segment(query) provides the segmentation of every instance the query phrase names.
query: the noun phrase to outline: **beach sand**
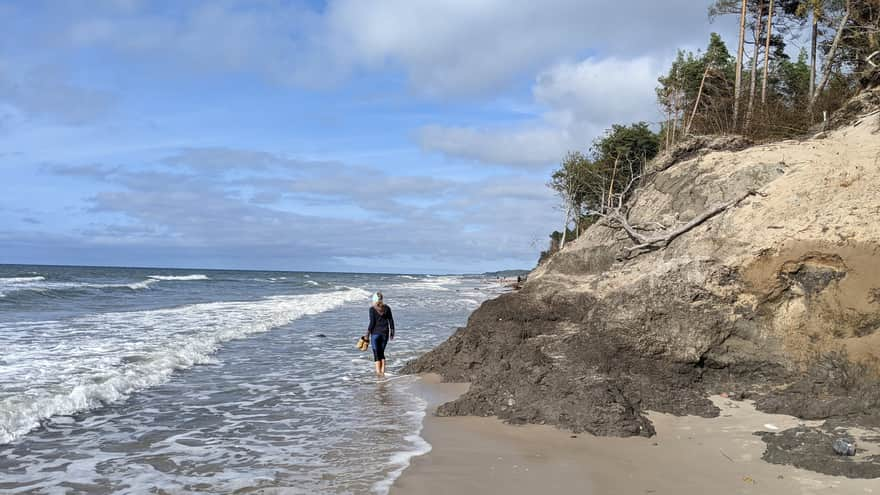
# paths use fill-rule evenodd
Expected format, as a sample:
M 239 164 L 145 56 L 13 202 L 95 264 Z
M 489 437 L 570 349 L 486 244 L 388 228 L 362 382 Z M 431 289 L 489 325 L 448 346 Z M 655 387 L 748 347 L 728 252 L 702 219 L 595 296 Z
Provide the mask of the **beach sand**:
M 680 417 L 657 413 L 648 414 L 658 433 L 653 438 L 601 438 L 587 434 L 577 435 L 548 426 L 535 425 L 519 426 L 508 425 L 495 418 L 461 417 L 446 418 L 432 415 L 436 406 L 467 391 L 467 384 L 444 384 L 434 375 L 425 375 L 414 387 L 429 403 L 422 436 L 434 447 L 430 453 L 414 459 L 391 489 L 391 495 L 456 494 L 530 494 L 534 495 L 567 494 L 603 495 L 608 494 L 861 494 L 880 493 L 880 481 L 827 476 L 791 467 L 770 464 L 760 460 L 765 444 L 753 432 L 790 428 L 804 422 L 789 416 L 764 414 L 756 411 L 749 401 L 734 401 L 717 396 L 711 398 L 722 411 L 718 418 Z

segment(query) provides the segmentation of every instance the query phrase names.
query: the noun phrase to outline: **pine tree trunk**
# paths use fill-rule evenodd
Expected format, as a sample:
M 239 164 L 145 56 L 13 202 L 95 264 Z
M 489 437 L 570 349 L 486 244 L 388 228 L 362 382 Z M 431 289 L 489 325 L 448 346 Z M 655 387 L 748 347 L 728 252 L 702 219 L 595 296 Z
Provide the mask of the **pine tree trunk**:
M 672 122 L 672 128 L 671 141 L 673 146 L 675 146 L 676 130 L 677 125 L 678 121 L 678 92 L 677 88 L 673 87 L 673 99 Z
M 609 188 L 608 197 L 608 206 L 611 206 L 611 202 L 613 201 L 613 189 L 615 181 L 616 176 L 616 172 L 619 161 L 619 154 L 614 162 L 612 174 Z
M 667 108 L 667 123 L 665 135 L 666 150 L 670 149 L 671 145 L 670 140 L 670 136 L 671 114 L 669 108 Z M 669 103 L 668 95 L 667 97 L 667 103 Z
M 736 72 L 734 94 L 734 106 L 733 125 L 735 131 L 738 125 L 739 107 L 740 99 L 741 95 L 742 69 L 744 50 L 745 27 L 747 12 L 747 0 L 742 0 L 742 4 L 738 48 L 736 62 Z
M 569 222 L 571 210 L 568 206 L 565 211 L 564 226 L 563 224 L 562 234 L 560 239 L 559 250 L 561 251 L 564 246 L 566 239 L 567 230 L 567 226 Z
M 706 79 L 711 67 L 711 63 L 707 64 L 707 65 L 702 78 L 696 98 L 695 102 L 690 118 L 687 123 L 684 132 L 684 136 L 687 137 L 688 136 L 696 114 L 701 98 Z
M 764 67 L 762 85 L 761 101 L 762 105 L 766 105 L 766 101 L 770 53 L 770 46 L 773 24 L 773 16 L 774 0 L 770 0 L 769 7 L 767 27 L 767 35 L 765 49 Z
M 838 27 L 836 34 L 823 66 L 823 76 L 815 90 L 811 95 L 810 107 L 812 108 L 827 83 L 832 71 L 834 58 L 842 37 L 842 35 L 848 21 L 850 13 L 850 2 L 846 1 L 846 9 Z
M 756 94 L 756 88 L 758 61 L 760 46 L 760 38 L 762 31 L 763 0 L 758 3 L 758 9 L 755 15 L 754 46 L 752 63 L 750 77 L 750 82 L 749 97 L 745 125 L 746 130 L 750 127 Z
M 810 101 L 812 101 L 812 96 L 815 91 L 816 65 L 817 42 L 818 34 L 818 17 L 817 13 L 818 7 L 818 3 L 813 6 L 812 21 L 811 45 L 810 62 L 810 74 L 809 89 Z M 812 103 L 810 103 L 809 108 L 810 113 L 812 114 Z M 817 2 L 820 0 L 815 0 L 813 1 Z

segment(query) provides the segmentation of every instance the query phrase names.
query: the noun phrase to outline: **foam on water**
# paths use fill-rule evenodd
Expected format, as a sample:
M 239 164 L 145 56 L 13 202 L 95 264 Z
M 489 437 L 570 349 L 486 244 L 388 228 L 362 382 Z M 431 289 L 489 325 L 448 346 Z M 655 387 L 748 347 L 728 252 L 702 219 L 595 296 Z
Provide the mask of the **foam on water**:
M 209 276 L 202 274 L 192 274 L 188 275 L 149 275 L 148 278 L 151 279 L 163 281 L 186 281 L 205 280 L 209 280 Z
M 41 281 L 46 279 L 42 276 L 29 276 L 27 277 L 0 277 L 0 285 L 11 284 L 16 284 L 23 283 Z
M 133 290 L 147 289 L 153 284 L 158 282 L 161 280 L 150 278 L 136 283 L 126 284 L 126 288 L 127 287 Z
M 18 313 L 0 313 L 0 421 L 12 442 L 0 445 L 4 475 L 0 486 L 13 492 L 66 493 L 73 486 L 94 487 L 95 491 L 130 494 L 159 490 L 169 493 L 230 493 L 240 489 L 262 493 L 385 493 L 414 457 L 431 449 L 420 435 L 425 403 L 410 391 L 411 377 L 396 375 L 404 363 L 440 343 L 465 321 L 470 311 L 496 291 L 477 278 L 344 274 L 248 272 L 208 272 L 210 283 L 149 277 L 191 277 L 199 274 L 162 275 L 163 271 L 87 269 L 82 277 L 65 269 L 40 270 L 45 280 L 30 283 L 127 284 L 125 290 L 91 290 L 67 299 L 37 297 L 2 303 Z M 359 352 L 353 344 L 367 325 L 369 294 L 381 289 L 395 312 L 398 336 L 389 346 L 388 379 L 376 380 L 370 352 Z M 81 312 L 43 311 L 62 303 Z M 26 266 L 7 273 L 16 276 L 30 274 Z M 162 289 L 134 291 L 129 285 Z
M 392 466 L 392 470 L 387 474 L 385 478 L 375 483 L 372 487 L 372 492 L 380 494 L 387 494 L 393 484 L 400 476 L 406 468 L 410 465 L 412 458 L 427 454 L 432 450 L 432 446 L 421 435 L 423 420 L 427 404 L 423 399 L 419 399 L 420 408 L 412 411 L 408 411 L 403 415 L 414 421 L 419 425 L 413 434 L 405 436 L 404 439 L 407 443 L 407 447 L 402 450 L 391 455 L 387 463 Z
M 39 287 L 45 279 L 43 276 L 31 276 L 23 277 L 17 276 L 15 277 L 4 277 L 0 278 L 0 297 L 6 297 L 6 295 L 12 292 L 23 290 L 27 290 L 35 287 Z
M 370 294 L 361 289 L 327 293 L 293 296 L 276 296 L 253 302 L 224 302 L 190 305 L 177 308 L 135 312 L 109 313 L 85 317 L 66 322 L 48 321 L 15 324 L 19 330 L 25 325 L 42 334 L 39 341 L 14 330 L 10 325 L 0 324 L 0 343 L 5 349 L 4 364 L 0 366 L 0 444 L 10 442 L 39 426 L 42 420 L 57 415 L 68 415 L 125 399 L 133 392 L 164 383 L 174 371 L 212 362 L 212 356 L 222 343 L 281 326 L 305 315 L 323 312 L 349 301 L 367 298 Z
M 45 276 L 9 277 L 0 278 L 0 297 L 5 297 L 18 292 L 31 292 L 41 294 L 52 294 L 93 289 L 121 289 L 140 290 L 149 288 L 153 284 L 164 281 L 199 281 L 210 280 L 208 276 L 201 274 L 179 276 L 163 275 L 150 275 L 145 280 L 129 283 L 101 283 L 47 280 Z

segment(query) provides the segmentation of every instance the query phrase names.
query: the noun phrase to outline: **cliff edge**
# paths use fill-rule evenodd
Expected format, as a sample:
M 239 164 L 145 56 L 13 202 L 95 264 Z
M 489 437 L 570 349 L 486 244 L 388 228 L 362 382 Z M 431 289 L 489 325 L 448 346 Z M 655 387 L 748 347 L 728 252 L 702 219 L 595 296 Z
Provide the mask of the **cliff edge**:
M 850 117 L 847 124 L 804 141 L 793 140 L 748 147 L 734 139 L 723 146 L 693 146 L 685 153 L 655 160 L 645 181 L 630 200 L 626 220 L 637 232 L 649 237 L 669 232 L 725 205 L 729 206 L 663 245 L 633 251 L 634 240 L 618 223 L 604 219 L 532 272 L 522 290 L 485 302 L 455 334 L 433 351 L 406 365 L 406 373 L 437 372 L 449 381 L 471 381 L 470 392 L 438 409 L 438 414 L 496 416 L 510 422 L 552 424 L 578 432 L 618 436 L 653 435 L 653 427 L 642 412 L 649 410 L 679 414 L 718 415 L 707 395 L 723 392 L 754 399 L 760 409 L 806 418 L 872 422 L 880 417 L 880 388 L 876 379 L 880 361 L 880 114 L 868 112 Z M 879 455 L 869 471 L 880 476 Z

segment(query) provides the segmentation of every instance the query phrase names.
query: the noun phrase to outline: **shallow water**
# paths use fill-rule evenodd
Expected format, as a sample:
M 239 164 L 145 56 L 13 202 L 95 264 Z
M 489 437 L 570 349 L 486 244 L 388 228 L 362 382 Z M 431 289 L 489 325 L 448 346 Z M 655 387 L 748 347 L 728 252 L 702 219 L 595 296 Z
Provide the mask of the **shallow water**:
M 438 344 L 460 326 L 479 303 L 502 289 L 475 278 L 381 275 L 181 270 L 34 267 L 0 266 L 0 489 L 5 493 L 160 493 L 245 493 L 262 488 L 264 493 L 384 493 L 413 455 L 430 448 L 418 435 L 425 405 L 407 389 L 411 378 L 393 375 L 404 362 Z M 399 335 L 389 346 L 389 379 L 376 381 L 368 353 L 358 352 L 354 343 L 366 326 L 370 292 L 381 288 L 394 311 Z

